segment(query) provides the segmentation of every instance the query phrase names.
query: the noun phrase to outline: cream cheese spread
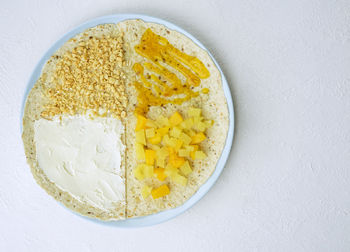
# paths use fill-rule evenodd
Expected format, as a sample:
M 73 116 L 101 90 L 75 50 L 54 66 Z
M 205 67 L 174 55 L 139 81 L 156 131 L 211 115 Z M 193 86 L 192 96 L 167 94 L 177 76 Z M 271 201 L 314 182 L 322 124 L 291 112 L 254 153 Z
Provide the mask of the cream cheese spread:
M 47 177 L 61 189 L 69 193 L 78 200 L 104 210 L 112 209 L 118 203 L 125 203 L 125 182 L 121 167 L 125 149 L 121 139 L 124 129 L 122 122 L 118 119 L 114 118 L 100 118 L 90 119 L 88 115 L 77 115 L 75 116 L 56 116 L 52 120 L 40 119 L 36 121 L 34 126 L 35 134 L 34 138 L 36 149 L 36 154 L 39 166 L 43 170 Z

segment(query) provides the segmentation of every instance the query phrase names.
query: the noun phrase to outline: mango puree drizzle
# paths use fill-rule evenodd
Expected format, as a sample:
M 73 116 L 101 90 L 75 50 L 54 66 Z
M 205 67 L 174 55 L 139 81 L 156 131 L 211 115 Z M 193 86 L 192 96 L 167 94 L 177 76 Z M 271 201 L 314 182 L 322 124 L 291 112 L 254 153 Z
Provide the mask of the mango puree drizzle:
M 141 39 L 141 43 L 135 46 L 135 52 L 151 61 L 143 64 L 135 63 L 133 69 L 141 81 L 134 82 L 134 86 L 138 92 L 138 103 L 135 112 L 138 114 L 146 114 L 151 106 L 161 106 L 169 103 L 176 104 L 181 104 L 185 101 L 198 96 L 200 92 L 194 92 L 192 89 L 199 86 L 201 79 L 209 78 L 210 74 L 208 70 L 198 58 L 188 55 L 171 45 L 167 39 L 152 32 L 151 29 L 147 29 Z M 167 69 L 164 65 L 168 65 L 181 73 L 186 79 L 184 84 L 174 73 Z M 156 74 L 144 74 L 144 68 Z M 177 95 L 177 98 L 170 99 L 173 95 Z

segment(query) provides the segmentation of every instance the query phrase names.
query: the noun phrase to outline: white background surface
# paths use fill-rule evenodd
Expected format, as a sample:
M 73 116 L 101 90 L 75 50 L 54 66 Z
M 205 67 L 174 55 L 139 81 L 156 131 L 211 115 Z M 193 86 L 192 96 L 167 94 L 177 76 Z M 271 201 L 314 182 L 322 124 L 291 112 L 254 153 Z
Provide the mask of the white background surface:
M 255 1 L 251 0 L 231 1 L 139 1 L 127 0 L 33 1 L 1 0 L 0 5 L 0 112 L 1 119 L 0 148 L 0 251 L 210 251 L 350 251 L 350 25 L 350 1 Z M 20 138 L 19 115 L 23 93 L 32 70 L 39 59 L 50 46 L 67 31 L 86 20 L 99 16 L 122 12 L 150 14 L 171 21 L 186 29 L 206 45 L 214 55 L 225 72 L 233 93 L 236 115 L 236 127 L 234 145 L 226 168 L 213 189 L 192 209 L 175 219 L 156 226 L 138 229 L 117 229 L 96 224 L 76 216 L 60 206 L 35 183 L 26 163 Z

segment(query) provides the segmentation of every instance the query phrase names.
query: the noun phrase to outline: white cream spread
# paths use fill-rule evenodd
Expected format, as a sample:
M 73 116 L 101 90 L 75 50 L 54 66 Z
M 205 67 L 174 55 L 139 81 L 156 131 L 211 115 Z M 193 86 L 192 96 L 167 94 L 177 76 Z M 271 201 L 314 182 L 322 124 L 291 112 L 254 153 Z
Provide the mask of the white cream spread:
M 121 136 L 124 132 L 124 128 L 120 120 L 113 118 L 96 118 L 92 120 L 87 116 L 62 116 L 61 121 L 57 115 L 52 121 L 44 119 L 40 119 L 36 121 L 34 126 L 35 136 L 36 153 L 39 166 L 51 181 L 55 183 L 59 188 L 69 193 L 78 200 L 82 201 L 104 210 L 112 209 L 116 203 L 125 202 L 125 182 L 121 173 L 122 154 L 124 153 L 125 147 L 121 140 Z

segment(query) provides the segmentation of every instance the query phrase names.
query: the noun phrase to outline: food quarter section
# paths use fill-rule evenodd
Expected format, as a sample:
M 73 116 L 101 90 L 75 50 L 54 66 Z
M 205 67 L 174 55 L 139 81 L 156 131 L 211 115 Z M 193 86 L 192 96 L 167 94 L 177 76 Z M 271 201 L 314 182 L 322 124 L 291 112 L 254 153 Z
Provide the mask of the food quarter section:
M 84 215 L 104 220 L 121 219 L 147 215 L 179 206 L 189 199 L 210 176 L 214 170 L 225 142 L 228 125 L 228 112 L 219 72 L 207 53 L 182 34 L 168 29 L 164 26 L 139 20 L 127 20 L 116 25 L 110 24 L 102 25 L 89 29 L 73 38 L 54 54 L 44 68 L 41 77 L 28 96 L 23 123 L 23 137 L 27 158 L 37 182 L 50 194 L 70 208 Z M 100 133 L 99 138 L 94 138 L 88 133 L 92 130 Z M 47 137 L 53 131 L 64 137 L 53 138 Z M 71 139 L 70 135 L 80 135 L 80 139 Z M 39 134 L 44 128 L 47 135 Z M 111 143 L 110 139 L 115 139 L 115 144 Z M 87 159 L 92 162 L 84 163 Z

